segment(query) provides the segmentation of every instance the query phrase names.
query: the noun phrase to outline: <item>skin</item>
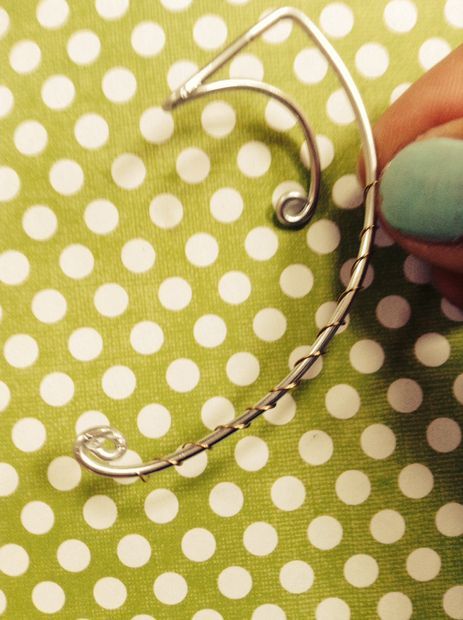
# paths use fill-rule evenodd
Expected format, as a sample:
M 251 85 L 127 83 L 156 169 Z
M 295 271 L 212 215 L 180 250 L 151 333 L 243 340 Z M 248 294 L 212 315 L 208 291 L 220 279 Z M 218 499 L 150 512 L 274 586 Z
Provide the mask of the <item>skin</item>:
M 436 137 L 446 137 L 463 140 L 463 82 L 462 78 L 463 56 L 463 45 L 461 45 L 409 87 L 407 91 L 389 107 L 376 124 L 373 130 L 378 156 L 378 175 L 398 152 L 413 141 Z M 434 243 L 404 234 L 388 225 L 381 213 L 381 205 L 379 200 L 376 208 L 382 226 L 391 237 L 409 253 L 414 255 L 430 264 L 433 282 L 438 291 L 450 301 L 463 309 L 463 238 L 455 243 Z M 364 162 L 361 154 L 358 166 L 358 175 L 364 185 Z

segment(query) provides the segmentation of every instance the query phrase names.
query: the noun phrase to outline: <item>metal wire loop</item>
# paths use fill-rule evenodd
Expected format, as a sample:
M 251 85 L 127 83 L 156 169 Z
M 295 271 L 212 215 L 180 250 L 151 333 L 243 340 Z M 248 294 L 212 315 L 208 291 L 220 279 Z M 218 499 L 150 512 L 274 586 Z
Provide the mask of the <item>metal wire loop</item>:
M 171 454 L 139 465 L 126 466 L 112 462 L 126 452 L 126 441 L 120 432 L 107 426 L 90 429 L 77 437 L 74 447 L 75 458 L 85 467 L 99 475 L 115 478 L 137 477 L 146 482 L 149 475 L 168 467 L 181 465 L 184 461 L 213 446 L 235 432 L 248 428 L 256 418 L 275 407 L 278 401 L 290 391 L 298 387 L 304 376 L 320 356 L 325 353 L 328 345 L 341 325 L 345 325 L 345 318 L 358 291 L 361 290 L 374 238 L 374 209 L 377 184 L 377 161 L 372 131 L 361 96 L 346 66 L 332 45 L 314 23 L 301 11 L 295 8 L 284 7 L 272 11 L 245 32 L 170 95 L 163 105 L 165 110 L 171 110 L 183 104 L 205 96 L 228 90 L 242 90 L 253 91 L 270 97 L 281 103 L 298 121 L 307 144 L 310 162 L 310 182 L 306 195 L 299 192 L 289 192 L 281 196 L 276 207 L 276 217 L 283 226 L 294 228 L 307 224 L 314 215 L 319 196 L 320 184 L 320 158 L 314 134 L 300 107 L 278 88 L 260 81 L 245 79 L 227 79 L 211 82 L 205 82 L 250 43 L 282 19 L 293 21 L 299 25 L 326 58 L 337 76 L 353 109 L 359 130 L 364 157 L 366 183 L 363 194 L 364 216 L 357 257 L 353 264 L 351 276 L 345 290 L 338 298 L 337 305 L 326 325 L 319 331 L 307 355 L 299 359 L 289 374 L 254 405 L 230 422 L 218 426 L 205 437 L 183 444 Z

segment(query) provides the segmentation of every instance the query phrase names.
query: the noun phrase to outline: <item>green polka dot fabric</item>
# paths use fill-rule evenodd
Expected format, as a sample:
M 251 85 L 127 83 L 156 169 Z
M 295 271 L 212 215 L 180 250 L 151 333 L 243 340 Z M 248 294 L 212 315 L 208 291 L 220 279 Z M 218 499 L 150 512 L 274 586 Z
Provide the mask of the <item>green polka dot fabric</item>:
M 461 447 L 463 411 L 463 314 L 430 287 L 427 266 L 402 252 L 380 229 L 365 284 L 347 323 L 299 387 L 251 425 L 207 452 L 152 476 L 147 483 L 105 479 L 82 470 L 71 453 L 75 436 L 87 428 L 109 423 L 126 435 L 130 448 L 121 463 L 133 464 L 166 454 L 238 415 L 275 385 L 307 351 L 348 281 L 362 225 L 361 190 L 355 175 L 360 139 L 351 108 L 332 69 L 299 28 L 282 21 L 222 69 L 220 75 L 265 79 L 293 96 L 310 118 L 320 151 L 323 176 L 318 214 L 304 230 L 284 230 L 275 223 L 273 204 L 285 190 L 309 186 L 310 170 L 301 131 L 282 106 L 254 92 L 232 92 L 190 103 L 170 114 L 159 107 L 167 94 L 274 6 L 263 0 L 41 0 L 3 1 L 0 10 L 0 260 L 0 615 L 13 620 L 36 618 L 162 620 L 360 620 L 463 619 L 463 472 Z M 461 0 L 295 1 L 331 40 L 357 82 L 372 122 L 412 83 L 460 43 L 463 25 Z

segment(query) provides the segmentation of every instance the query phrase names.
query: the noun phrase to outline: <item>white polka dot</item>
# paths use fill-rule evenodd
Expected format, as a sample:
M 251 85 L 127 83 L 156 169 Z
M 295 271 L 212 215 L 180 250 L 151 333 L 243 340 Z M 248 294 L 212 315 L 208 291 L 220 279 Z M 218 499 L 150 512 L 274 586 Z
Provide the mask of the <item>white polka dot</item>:
M 93 595 L 97 604 L 104 609 L 112 610 L 120 608 L 125 603 L 127 596 L 127 591 L 126 587 L 122 581 L 114 577 L 103 577 L 96 582 L 93 591 Z
M 457 537 L 463 535 L 463 504 L 455 502 L 450 502 L 440 507 L 435 516 L 435 523 L 439 532 L 445 536 L 450 537 Z
M 147 496 L 144 503 L 144 509 L 148 518 L 155 523 L 164 524 L 173 520 L 177 515 L 179 508 L 179 503 L 175 494 L 168 489 L 161 489 L 152 490 Z
M 47 477 L 50 484 L 56 489 L 60 491 L 68 491 L 74 489 L 80 483 L 82 472 L 80 467 L 76 460 L 68 456 L 61 456 L 52 460 L 47 469 Z
M 52 324 L 57 322 L 63 319 L 67 311 L 67 302 L 63 295 L 59 291 L 52 289 L 45 289 L 36 293 L 33 298 L 31 306 L 32 312 L 37 319 L 43 323 Z
M 345 601 L 337 597 L 329 597 L 319 603 L 316 609 L 316 620 L 350 620 L 351 616 L 349 607 Z
M 275 100 L 271 99 L 268 103 L 265 109 L 265 118 L 268 125 L 274 130 L 282 132 L 287 131 L 294 127 L 297 121 L 296 117 L 290 112 L 286 106 Z
M 178 174 L 183 181 L 190 184 L 196 184 L 200 183 L 206 179 L 210 171 L 210 161 L 208 155 L 202 150 L 196 147 L 189 147 L 182 151 L 177 158 L 176 163 L 176 169 Z
M 463 404 L 463 372 L 461 375 L 457 376 L 457 377 L 454 382 L 453 387 L 453 392 L 455 397 L 459 403 Z
M 312 272 L 306 265 L 300 264 L 291 264 L 282 271 L 279 279 L 279 283 L 282 290 L 288 297 L 295 298 L 301 298 L 308 294 L 312 289 L 314 280 Z
M 463 28 L 463 14 L 460 0 L 447 0 L 444 9 L 444 14 L 445 18 L 450 25 L 456 28 Z
M 281 584 L 284 589 L 293 594 L 302 594 L 312 587 L 314 580 L 314 572 L 310 565 L 303 561 L 299 560 L 288 561 L 285 565 L 282 566 L 279 575 L 279 579 Z
M 415 284 L 425 284 L 429 282 L 431 277 L 430 274 L 430 268 L 428 264 L 415 257 L 410 255 L 405 259 L 404 264 L 404 274 L 407 279 L 411 282 Z
M 72 332 L 68 340 L 68 348 L 72 356 L 79 361 L 90 361 L 97 358 L 101 353 L 103 349 L 103 340 L 99 332 L 93 328 L 89 327 L 84 327 L 76 329 Z
M 76 122 L 74 128 L 74 134 L 78 143 L 83 147 L 91 150 L 101 148 L 108 141 L 109 135 L 109 126 L 105 119 L 100 115 L 93 113 L 88 113 L 81 116 Z
M 64 274 L 70 278 L 78 280 L 85 278 L 93 271 L 94 263 L 94 258 L 90 249 L 83 245 L 79 244 L 71 244 L 62 251 L 59 258 L 59 265 Z
M 407 300 L 400 296 L 396 295 L 390 295 L 381 299 L 376 308 L 376 315 L 379 322 L 385 327 L 392 329 L 397 329 L 404 326 L 409 321 L 411 313 L 410 305 Z
M 7 166 L 0 166 L 0 202 L 6 202 L 12 200 L 19 192 L 21 183 L 18 175 L 15 170 Z
M 55 75 L 50 77 L 43 83 L 41 91 L 41 96 L 44 103 L 51 109 L 57 111 L 63 110 L 69 107 L 72 103 L 75 97 L 76 90 L 74 85 L 70 78 L 64 75 Z
M 371 534 L 375 540 L 383 544 L 391 544 L 396 542 L 402 538 L 405 532 L 405 520 L 399 512 L 389 509 L 385 509 L 376 513 L 372 518 L 370 522 L 370 530 Z
M 290 394 L 287 394 L 279 400 L 274 408 L 267 411 L 262 415 L 267 421 L 274 425 L 284 425 L 290 422 L 294 417 L 296 413 L 296 403 L 294 399 Z
M 418 56 L 419 61 L 424 70 L 428 70 L 445 58 L 451 51 L 451 47 L 447 41 L 438 37 L 434 37 L 428 39 L 420 46 Z
M 167 310 L 178 311 L 184 309 L 190 303 L 192 296 L 192 292 L 190 284 L 185 280 L 179 277 L 171 277 L 164 280 L 161 284 L 158 291 L 158 296 L 161 303 Z
M 66 0 L 42 0 L 37 7 L 36 12 L 37 19 L 42 27 L 49 29 L 57 29 L 64 25 L 69 16 L 69 7 Z
M 200 379 L 200 370 L 196 363 L 190 359 L 183 358 L 179 358 L 170 363 L 166 372 L 166 381 L 171 388 L 177 392 L 183 393 L 192 391 L 197 385 Z
M 150 205 L 150 217 L 153 223 L 163 229 L 167 229 L 172 228 L 178 225 L 182 219 L 183 215 L 183 207 L 178 198 L 170 194 L 162 194 L 154 198 Z
M 189 7 L 193 0 L 161 0 L 161 5 L 168 10 L 175 12 L 184 10 Z
M 196 477 L 202 474 L 205 470 L 207 466 L 208 462 L 208 457 L 207 453 L 203 451 L 185 461 L 180 467 L 175 467 L 176 471 L 179 475 L 183 477 L 190 478 Z
M 407 558 L 406 565 L 407 573 L 416 581 L 424 582 L 432 580 L 439 574 L 441 566 L 441 559 L 437 552 L 430 548 L 422 547 L 411 552 Z
M 358 554 L 350 557 L 344 565 L 344 577 L 351 585 L 357 588 L 363 588 L 371 586 L 376 580 L 379 574 L 379 568 L 377 562 L 372 556 L 365 554 Z
M 462 438 L 462 431 L 457 421 L 447 417 L 440 417 L 434 419 L 427 428 L 426 433 L 427 442 L 436 452 L 443 453 L 447 453 L 453 451 L 461 444 Z
M 321 550 L 329 550 L 334 548 L 341 542 L 343 534 L 343 528 L 337 519 L 329 515 L 322 515 L 313 519 L 310 523 L 307 532 L 308 539 L 313 546 Z
M 174 63 L 169 69 L 167 75 L 167 80 L 169 88 L 173 91 L 180 87 L 180 86 L 198 71 L 198 68 L 196 64 L 188 60 L 181 60 Z
M 121 400 L 130 397 L 135 390 L 137 381 L 134 372 L 129 367 L 121 365 L 116 365 L 109 368 L 104 372 L 101 383 L 102 384 L 102 388 L 106 395 L 115 400 Z
M 443 597 L 443 607 L 445 611 L 452 619 L 457 620 L 463 620 L 463 585 L 455 585 L 446 591 Z
M 416 356 L 419 362 L 428 367 L 435 367 L 440 366 L 446 362 L 450 355 L 450 345 L 448 341 L 443 335 L 434 332 L 430 332 L 419 337 L 415 343 L 414 350 Z
M 451 321 L 459 322 L 463 321 L 463 310 L 449 302 L 446 298 L 442 298 L 441 303 L 441 310 L 444 315 Z
M 188 588 L 187 582 L 183 576 L 175 572 L 166 572 L 159 575 L 156 579 L 153 587 L 156 598 L 161 602 L 168 605 L 174 605 L 180 603 L 187 596 Z
M 400 378 L 393 382 L 389 387 L 387 391 L 387 398 L 389 403 L 394 410 L 403 413 L 409 413 L 413 412 L 420 407 L 423 399 L 423 393 L 419 384 L 414 380 L 406 378 Z
M 81 572 L 87 568 L 91 559 L 91 554 L 87 545 L 82 541 L 75 539 L 69 539 L 60 544 L 57 550 L 57 559 L 61 567 L 65 570 L 74 573 Z
M 251 620 L 286 620 L 287 616 L 283 609 L 277 605 L 269 603 L 261 605 L 254 610 Z
M 417 9 L 413 2 L 409 0 L 391 0 L 386 6 L 383 14 L 384 20 L 388 28 L 394 32 L 405 33 L 413 29 L 417 20 Z
M 337 125 L 346 125 L 352 123 L 355 119 L 355 114 L 351 104 L 347 96 L 343 90 L 340 89 L 335 91 L 329 96 L 326 107 L 326 111 L 330 119 Z
M 140 23 L 132 30 L 131 39 L 132 46 L 136 53 L 145 58 L 151 58 L 159 54 L 164 47 L 166 38 L 163 28 L 157 23 L 149 21 L 145 21 Z
M 153 403 L 144 406 L 140 411 L 137 417 L 137 424 L 140 431 L 144 436 L 151 438 L 158 438 L 165 435 L 171 427 L 171 417 L 170 413 L 162 404 Z
M 282 19 L 274 25 L 262 35 L 263 40 L 267 43 L 274 44 L 278 44 L 283 42 L 287 40 L 291 33 L 293 24 L 290 19 Z M 270 9 L 261 14 L 260 18 L 262 18 L 270 13 Z
M 153 144 L 161 144 L 167 141 L 172 136 L 174 129 L 174 122 L 172 114 L 163 110 L 158 107 L 153 107 L 145 110 L 140 118 L 139 125 L 140 131 L 145 140 Z
M 56 407 L 64 406 L 70 402 L 74 395 L 74 383 L 70 376 L 62 372 L 53 372 L 46 375 L 42 380 L 40 384 L 40 394 L 42 399 L 51 406 Z
M 244 206 L 243 200 L 241 194 L 235 189 L 226 187 L 218 190 L 212 195 L 210 202 L 210 209 L 211 213 L 216 220 L 223 223 L 230 223 L 236 221 L 242 214 Z
M 37 584 L 32 591 L 32 601 L 35 607 L 40 611 L 47 614 L 53 614 L 59 612 L 64 606 L 66 598 L 63 588 L 57 583 L 50 581 L 44 581 Z
M 230 566 L 222 570 L 217 579 L 218 588 L 222 595 L 230 599 L 241 599 L 247 596 L 251 590 L 253 584 L 252 577 L 248 570 L 239 566 Z
M 138 534 L 130 534 L 123 537 L 119 542 L 117 546 L 117 554 L 120 561 L 126 566 L 130 568 L 137 568 L 143 566 L 149 561 L 152 552 L 150 544 L 146 538 Z
M 352 174 L 346 174 L 337 179 L 332 188 L 332 199 L 336 206 L 343 209 L 353 209 L 359 207 L 363 201 L 363 189 L 360 184 L 356 175 Z
M 360 440 L 361 446 L 366 455 L 374 459 L 384 459 L 389 457 L 394 452 L 396 445 L 396 438 L 394 432 L 387 426 L 380 423 L 370 425 L 363 430 Z
M 330 436 L 322 430 L 310 430 L 303 434 L 300 438 L 298 445 L 298 449 L 301 457 L 306 463 L 317 466 L 326 463 L 331 457 L 333 453 L 333 442 Z
M 80 415 L 75 425 L 76 435 L 86 431 L 87 429 L 96 427 L 97 426 L 109 426 L 110 424 L 108 418 L 102 413 L 98 411 L 87 411 Z
M 26 572 L 29 566 L 29 556 L 26 550 L 22 547 L 16 544 L 10 544 L 6 544 L 0 547 L 0 570 L 6 575 L 12 577 L 16 577 L 21 575 Z
M 55 520 L 54 512 L 50 506 L 44 502 L 40 501 L 31 501 L 24 506 L 21 512 L 20 518 L 23 526 L 30 534 L 41 535 L 50 531 L 54 524 Z
M 245 241 L 245 249 L 248 255 L 255 260 L 260 261 L 268 260 L 274 256 L 278 248 L 278 238 L 275 232 L 270 228 L 266 226 L 260 226 L 252 229 L 247 235 Z
M 35 339 L 29 335 L 25 334 L 16 334 L 9 337 L 6 341 L 3 348 L 3 353 L 6 360 L 10 365 L 16 368 L 27 368 L 35 363 L 39 355 L 39 348 Z
M 359 505 L 367 500 L 371 491 L 371 484 L 369 478 L 364 472 L 357 470 L 347 470 L 338 476 L 335 487 L 337 497 L 344 503 L 348 505 Z
M 376 232 L 374 239 L 374 245 L 381 248 L 393 246 L 395 242 L 388 234 L 381 225 L 379 222 L 378 224 Z
M 55 233 L 57 229 L 57 218 L 54 212 L 49 207 L 40 205 L 30 206 L 24 213 L 22 220 L 22 225 L 26 234 L 31 238 L 38 241 L 46 240 L 52 237 Z
M 320 166 L 322 171 L 326 169 L 333 161 L 335 153 L 332 141 L 326 136 L 319 134 L 315 137 L 320 159 Z M 300 149 L 300 157 L 302 162 L 307 169 L 311 168 L 308 146 L 306 141 L 304 141 Z
M 355 56 L 355 61 L 356 67 L 360 74 L 364 77 L 372 79 L 380 77 L 387 71 L 389 64 L 389 55 L 387 50 L 383 45 L 376 43 L 366 43 L 359 48 Z
M 315 316 L 315 321 L 317 326 L 320 330 L 331 321 L 331 317 L 335 311 L 337 303 L 333 301 L 329 301 L 322 304 L 317 310 Z M 336 334 L 340 334 L 348 327 L 350 320 L 349 314 L 343 319 L 344 323 L 337 328 Z
M 411 85 L 411 83 L 407 82 L 406 83 L 402 83 L 395 87 L 391 93 L 390 100 L 390 104 L 394 103 L 400 96 L 406 92 Z
M 7 384 L 2 381 L 0 381 L 0 412 L 3 412 L 8 406 L 10 402 L 11 398 L 11 393 L 9 388 Z
M 384 362 L 385 356 L 384 352 L 380 344 L 373 340 L 365 339 L 356 342 L 351 348 L 349 355 L 350 362 L 354 369 L 363 374 L 370 374 L 378 371 L 382 366 Z
M 14 71 L 20 74 L 27 74 L 32 72 L 37 69 L 40 64 L 42 55 L 39 46 L 34 41 L 28 40 L 22 40 L 16 43 L 15 43 L 10 52 L 9 57 L 9 61 L 11 66 Z
M 262 176 L 268 171 L 271 163 L 271 153 L 269 147 L 264 143 L 257 141 L 251 141 L 242 146 L 238 153 L 237 160 L 237 164 L 241 172 L 248 177 L 255 178 Z
M 143 160 L 136 155 L 129 153 L 124 153 L 116 158 L 113 162 L 111 168 L 111 174 L 114 181 L 121 189 L 132 190 L 137 188 L 144 183 L 146 175 L 146 168 Z
M 10 495 L 15 492 L 18 486 L 19 482 L 19 478 L 18 474 L 16 470 L 13 466 L 8 463 L 0 463 L 0 497 L 5 497 Z
M 185 245 L 185 253 L 188 260 L 194 265 L 198 267 L 205 267 L 211 265 L 216 261 L 219 251 L 219 247 L 217 241 L 212 235 L 203 232 L 192 235 L 187 241 Z
M 124 67 L 114 67 L 105 73 L 102 80 L 102 90 L 107 99 L 113 103 L 120 104 L 130 101 L 135 95 L 137 88 L 137 81 L 135 75 L 128 69 Z
M 100 286 L 96 291 L 94 297 L 94 303 L 97 310 L 101 315 L 108 317 L 115 317 L 124 313 L 127 308 L 129 300 L 127 293 L 123 287 L 116 283 L 107 283 Z
M 316 84 L 322 81 L 326 75 L 328 70 L 328 62 L 318 48 L 312 47 L 310 48 L 306 48 L 299 52 L 295 58 L 293 68 L 298 80 L 304 84 Z
M 378 603 L 377 611 L 381 620 L 408 620 L 411 618 L 413 611 L 413 606 L 408 596 L 401 592 L 389 592 L 381 597 Z
M 14 142 L 17 149 L 20 153 L 26 156 L 32 156 L 37 155 L 43 151 L 46 148 L 48 140 L 48 135 L 44 126 L 36 120 L 28 120 L 21 123 L 16 128 L 14 134 Z
M 228 360 L 226 366 L 226 370 L 227 376 L 232 383 L 239 386 L 246 386 L 255 382 L 259 375 L 260 371 L 260 365 L 258 359 L 252 354 L 248 352 L 239 352 L 232 355 Z
M 107 199 L 97 199 L 88 204 L 85 210 L 84 215 L 85 224 L 94 234 L 105 235 L 111 233 L 117 226 L 119 222 L 119 214 L 115 205 Z
M 16 448 L 24 452 L 33 452 L 38 450 L 42 447 L 46 440 L 46 428 L 40 420 L 30 417 L 26 417 L 17 421 L 14 425 L 12 431 L 12 440 Z
M 136 352 L 143 355 L 150 355 L 155 353 L 160 350 L 164 342 L 164 334 L 162 328 L 157 323 L 150 321 L 141 321 L 132 327 L 130 334 L 130 341 L 131 345 Z
M 278 340 L 284 335 L 287 325 L 287 321 L 285 315 L 280 310 L 273 308 L 265 308 L 256 313 L 253 322 L 253 330 L 257 337 L 264 341 L 271 342 Z
M 96 0 L 95 5 L 96 9 L 98 13 L 103 19 L 110 20 L 115 20 L 119 19 L 125 15 L 129 8 L 129 4 L 130 0 Z
M 244 78 L 262 81 L 264 76 L 264 68 L 261 59 L 252 54 L 243 53 L 245 54 L 240 54 L 234 58 L 230 64 L 229 75 L 230 78 Z
M 1 39 L 6 35 L 9 30 L 10 26 L 10 19 L 8 14 L 5 9 L 2 7 L 0 9 L 0 39 Z
M 16 285 L 21 284 L 28 278 L 30 270 L 29 259 L 22 253 L 15 250 L 8 250 L 0 254 L 0 282 L 9 285 Z
M 290 475 L 280 477 L 272 484 L 271 491 L 271 498 L 276 507 L 286 512 L 293 511 L 301 507 L 305 500 L 306 496 L 306 491 L 304 485 L 300 479 Z
M 223 301 L 230 304 L 236 305 L 244 302 L 250 295 L 252 286 L 249 277 L 244 273 L 237 271 L 230 271 L 223 275 L 220 280 L 218 286 L 219 294 Z
M 121 255 L 122 262 L 128 270 L 134 273 L 144 273 L 153 267 L 156 255 L 154 249 L 150 243 L 144 239 L 136 238 L 126 242 L 122 248 Z
M 242 491 L 235 483 L 229 482 L 221 482 L 214 486 L 209 495 L 209 504 L 212 510 L 218 515 L 222 517 L 230 517 L 236 515 L 242 508 L 244 500 Z
M 49 174 L 49 180 L 53 188 L 57 192 L 65 196 L 70 196 L 80 191 L 84 183 L 84 174 L 80 165 L 75 161 L 66 159 L 62 159 L 54 163 L 51 168 Z
M 195 22 L 193 29 L 193 36 L 194 40 L 199 47 L 207 51 L 212 51 L 222 46 L 226 40 L 228 32 L 227 26 L 224 20 L 220 17 L 216 15 L 204 15 Z
M 426 496 L 432 491 L 434 484 L 434 479 L 432 473 L 427 466 L 419 463 L 414 463 L 406 466 L 401 470 L 398 479 L 398 484 L 401 492 L 407 497 L 414 499 L 420 499 Z
M 341 38 L 349 34 L 353 28 L 354 20 L 354 16 L 351 8 L 342 2 L 332 2 L 324 7 L 320 15 L 320 25 L 323 31 L 329 36 L 333 38 Z
M 352 268 L 354 263 L 355 259 L 351 258 L 344 262 L 340 270 L 340 277 L 341 281 L 345 287 L 347 287 L 351 277 Z M 363 288 L 368 288 L 374 280 L 374 270 L 371 264 L 369 264 L 367 270 L 365 277 L 362 284 Z
M 318 254 L 325 254 L 333 252 L 338 247 L 341 238 L 340 231 L 336 223 L 327 219 L 320 219 L 309 227 L 306 238 L 309 248 Z
M 93 63 L 99 56 L 101 48 L 101 44 L 97 35 L 92 30 L 81 30 L 72 34 L 67 43 L 67 51 L 70 58 L 75 64 L 82 65 L 87 65 Z
M 276 529 L 268 523 L 264 522 L 254 522 L 245 529 L 243 536 L 243 542 L 244 546 L 248 552 L 256 556 L 264 556 L 268 555 L 274 551 L 278 543 L 278 535 Z
M 199 318 L 195 323 L 193 330 L 195 340 L 202 346 L 208 348 L 213 348 L 222 344 L 226 338 L 227 330 L 226 324 L 222 318 L 216 315 L 208 314 Z
M 325 399 L 325 404 L 328 411 L 333 417 L 340 419 L 347 419 L 353 417 L 357 413 L 360 408 L 361 401 L 358 392 L 352 386 L 345 384 L 337 384 L 328 390 Z
M 0 85 L 0 118 L 5 118 L 10 113 L 13 108 L 14 104 L 14 98 L 13 94 L 10 89 L 3 85 Z
M 116 520 L 117 516 L 117 507 L 115 503 L 111 498 L 104 495 L 94 495 L 85 502 L 83 509 L 83 517 L 87 524 L 94 529 L 101 530 L 106 529 L 112 526 Z
M 269 457 L 269 451 L 267 443 L 261 438 L 254 436 L 246 436 L 237 442 L 234 453 L 235 459 L 239 466 L 246 471 L 257 471 L 263 468 L 267 464 Z
M 203 562 L 209 560 L 214 555 L 216 548 L 216 541 L 214 536 L 208 529 L 197 527 L 191 529 L 184 534 L 181 543 L 181 548 L 184 555 L 190 560 L 196 562 Z
M 236 115 L 234 110 L 229 103 L 218 101 L 208 104 L 204 109 L 201 116 L 201 122 L 204 130 L 213 137 L 217 138 L 221 138 L 229 135 L 234 128 L 236 123 Z
M 208 399 L 203 405 L 201 411 L 201 418 L 204 425 L 211 430 L 213 430 L 219 425 L 230 422 L 235 416 L 235 410 L 233 404 L 226 398 L 219 396 Z

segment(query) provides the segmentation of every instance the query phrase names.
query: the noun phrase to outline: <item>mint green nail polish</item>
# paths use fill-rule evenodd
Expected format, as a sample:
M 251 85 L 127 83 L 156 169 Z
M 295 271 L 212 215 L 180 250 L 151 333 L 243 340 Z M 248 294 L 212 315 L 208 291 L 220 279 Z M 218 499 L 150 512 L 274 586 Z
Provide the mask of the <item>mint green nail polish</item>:
M 386 168 L 383 173 L 380 185 L 380 192 L 382 199 L 381 211 L 390 225 L 406 234 L 432 241 L 451 242 L 463 237 L 463 140 L 447 138 L 430 138 L 412 143 L 399 152 Z

